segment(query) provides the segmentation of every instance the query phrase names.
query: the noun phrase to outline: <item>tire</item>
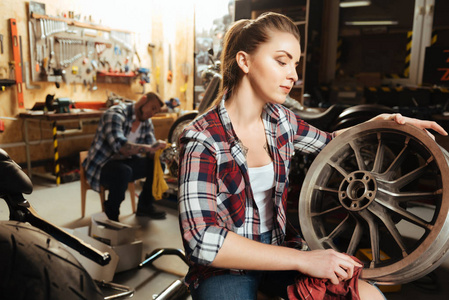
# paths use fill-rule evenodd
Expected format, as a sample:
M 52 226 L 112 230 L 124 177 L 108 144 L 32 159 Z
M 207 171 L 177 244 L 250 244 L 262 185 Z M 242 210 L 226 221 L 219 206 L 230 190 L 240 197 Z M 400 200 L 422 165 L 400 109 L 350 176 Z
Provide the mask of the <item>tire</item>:
M 169 131 L 168 138 L 169 143 L 174 144 L 178 144 L 178 141 L 179 137 L 186 126 L 193 121 L 198 114 L 197 112 L 191 112 L 193 113 L 188 113 L 178 118 L 172 125 Z
M 87 272 L 70 252 L 54 238 L 42 231 L 28 224 L 14 221 L 1 221 L 0 226 L 0 293 L 5 300 L 37 300 L 84 299 L 88 300 L 97 299 L 104 299 L 103 295 L 93 280 Z

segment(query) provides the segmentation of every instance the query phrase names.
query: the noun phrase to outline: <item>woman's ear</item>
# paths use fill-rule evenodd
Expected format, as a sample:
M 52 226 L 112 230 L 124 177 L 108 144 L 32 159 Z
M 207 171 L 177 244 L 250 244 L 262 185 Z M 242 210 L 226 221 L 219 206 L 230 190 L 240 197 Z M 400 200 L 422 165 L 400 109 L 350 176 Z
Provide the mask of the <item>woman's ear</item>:
M 239 51 L 236 55 L 236 60 L 238 65 L 243 72 L 243 73 L 247 74 L 249 70 L 249 56 L 246 52 L 242 51 Z

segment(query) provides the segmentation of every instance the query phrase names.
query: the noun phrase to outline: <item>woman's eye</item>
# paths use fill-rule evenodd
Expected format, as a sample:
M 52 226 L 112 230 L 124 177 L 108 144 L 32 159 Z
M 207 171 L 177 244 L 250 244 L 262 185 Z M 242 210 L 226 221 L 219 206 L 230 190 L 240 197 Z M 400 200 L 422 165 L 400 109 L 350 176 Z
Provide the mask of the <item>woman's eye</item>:
M 282 66 L 286 65 L 286 63 L 280 60 L 277 60 L 278 63 Z

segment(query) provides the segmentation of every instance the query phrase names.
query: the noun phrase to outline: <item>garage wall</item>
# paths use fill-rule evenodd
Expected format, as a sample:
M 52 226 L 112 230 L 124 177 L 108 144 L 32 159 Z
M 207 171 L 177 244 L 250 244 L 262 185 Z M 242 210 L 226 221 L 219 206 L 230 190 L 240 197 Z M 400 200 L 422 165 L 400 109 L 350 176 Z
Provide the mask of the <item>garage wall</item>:
M 140 65 L 136 54 L 132 58 L 134 67 L 150 68 L 150 83 L 144 85 L 146 91 L 158 91 L 164 100 L 177 96 L 181 101 L 183 109 L 193 109 L 193 70 L 194 14 L 193 1 L 185 1 L 167 0 L 163 1 L 147 0 L 43 0 L 38 2 L 46 4 L 46 15 L 59 16 L 72 10 L 75 16 L 80 14 L 80 21 L 92 19 L 92 23 L 115 29 L 135 32 L 136 49 L 141 61 Z M 19 113 L 31 108 L 37 102 L 44 102 L 47 94 L 55 94 L 55 98 L 66 97 L 76 101 L 107 101 L 107 92 L 113 92 L 128 99 L 138 99 L 143 91 L 137 77 L 128 84 L 118 83 L 98 83 L 97 91 L 91 91 L 88 86 L 61 83 L 60 89 L 54 83 L 42 82 L 31 82 L 31 85 L 38 85 L 40 89 L 26 89 L 24 84 L 24 97 L 25 109 L 18 109 L 16 86 L 7 87 L 4 91 L 0 91 L 0 120 L 4 122 L 4 132 L 0 132 L 0 147 L 5 149 L 16 162 L 22 163 L 26 162 L 25 148 L 23 144 L 23 120 L 17 118 Z M 3 36 L 3 54 L 0 54 L 0 79 L 14 79 L 14 71 L 8 66 L 13 60 L 9 19 L 14 17 L 17 22 L 18 35 L 22 37 L 23 59 L 27 63 L 30 59 L 30 54 L 28 30 L 28 1 L 14 0 L 1 0 L 0 5 L 0 32 Z M 60 156 L 67 156 L 89 147 L 92 138 L 71 140 L 60 137 Z M 32 146 L 32 161 L 53 158 L 52 145 L 48 143 Z M 32 141 L 51 137 L 51 133 L 47 133 L 47 125 L 33 124 L 34 127 L 30 137 Z M 167 78 L 169 56 L 172 60 L 173 81 L 169 82 Z M 84 128 L 85 133 L 95 133 L 96 124 L 87 124 Z M 148 46 L 149 42 L 155 46 L 152 51 Z M 152 62 L 152 54 L 156 60 Z M 171 47 L 171 56 L 168 54 Z

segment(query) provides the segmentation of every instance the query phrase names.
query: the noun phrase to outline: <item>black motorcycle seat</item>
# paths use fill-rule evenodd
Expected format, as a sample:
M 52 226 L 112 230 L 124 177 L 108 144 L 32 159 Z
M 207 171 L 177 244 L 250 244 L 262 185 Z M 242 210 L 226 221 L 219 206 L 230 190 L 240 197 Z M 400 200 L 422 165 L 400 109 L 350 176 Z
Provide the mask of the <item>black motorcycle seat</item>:
M 303 120 L 309 124 L 323 130 L 327 131 L 336 118 L 349 106 L 344 104 L 332 104 L 329 108 L 325 109 L 319 108 L 307 108 L 298 101 L 290 97 L 287 97 L 283 105 L 291 110 Z
M 22 193 L 27 194 L 31 194 L 33 188 L 32 183 L 30 179 L 23 171 L 19 165 L 11 159 L 6 151 L 0 148 L 0 196 L 11 194 L 17 194 Z

